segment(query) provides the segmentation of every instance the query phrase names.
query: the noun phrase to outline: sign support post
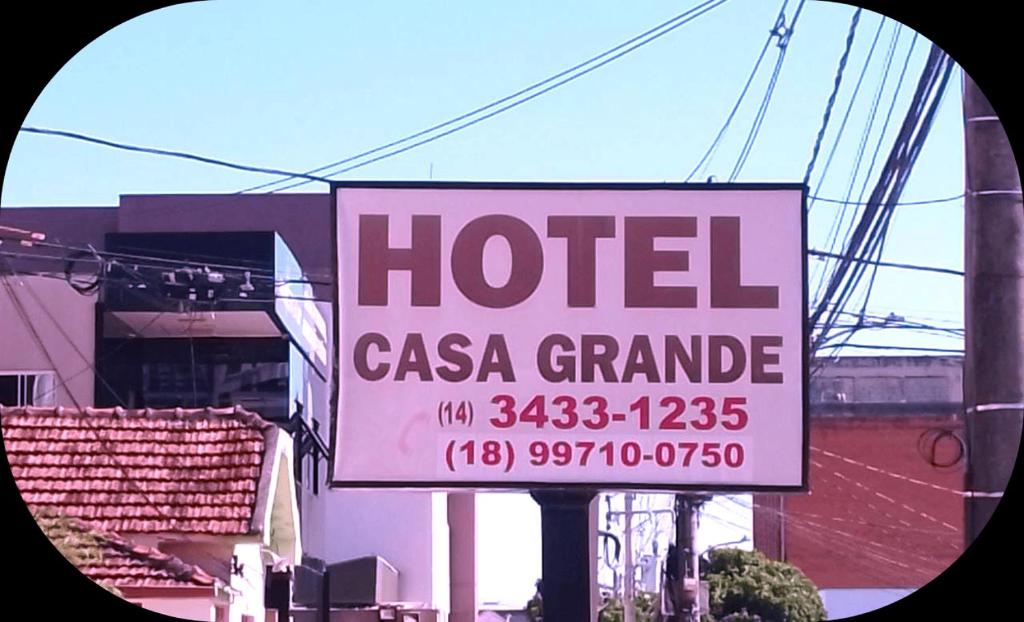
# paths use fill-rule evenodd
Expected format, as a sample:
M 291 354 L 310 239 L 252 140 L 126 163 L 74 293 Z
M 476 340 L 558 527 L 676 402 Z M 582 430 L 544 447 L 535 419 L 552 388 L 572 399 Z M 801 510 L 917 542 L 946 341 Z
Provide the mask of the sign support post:
M 591 568 L 590 555 L 589 510 L 596 491 L 533 490 L 530 494 L 541 507 L 542 527 L 542 576 L 541 592 L 544 622 L 588 622 L 596 619 L 591 592 L 591 578 L 595 569 Z

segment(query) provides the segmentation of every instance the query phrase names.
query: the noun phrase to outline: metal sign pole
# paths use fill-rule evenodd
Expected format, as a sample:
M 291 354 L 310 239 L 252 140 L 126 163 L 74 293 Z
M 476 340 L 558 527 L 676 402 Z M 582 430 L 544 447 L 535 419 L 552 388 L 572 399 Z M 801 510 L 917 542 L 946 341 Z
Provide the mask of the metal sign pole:
M 541 509 L 542 527 L 542 580 L 541 593 L 544 622 L 588 622 L 596 619 L 591 592 L 591 579 L 595 569 L 591 567 L 590 551 L 589 514 L 591 502 L 597 491 L 536 491 L 530 493 Z

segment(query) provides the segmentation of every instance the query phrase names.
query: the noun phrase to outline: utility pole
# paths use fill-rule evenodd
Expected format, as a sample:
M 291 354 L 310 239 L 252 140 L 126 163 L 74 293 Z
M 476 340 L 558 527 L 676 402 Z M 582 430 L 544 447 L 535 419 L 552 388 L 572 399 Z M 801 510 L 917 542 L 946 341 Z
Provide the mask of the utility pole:
M 676 513 L 676 539 L 674 552 L 676 557 L 674 565 L 676 571 L 675 584 L 670 587 L 674 602 L 674 613 L 673 622 L 699 622 L 700 614 L 700 591 L 699 558 L 696 539 L 699 522 L 698 515 L 700 507 L 707 497 L 691 494 L 680 494 L 675 497 Z
M 963 110 L 965 126 L 965 310 L 966 341 L 964 379 L 967 454 L 966 545 L 970 545 L 988 522 L 1000 501 L 1015 463 L 1024 417 L 1024 210 L 1019 172 L 1005 131 L 990 103 L 970 77 L 964 74 Z
M 632 533 L 633 529 L 632 521 L 634 493 L 625 493 L 624 498 L 624 551 L 623 574 L 623 600 L 624 622 L 636 622 L 635 601 L 635 576 Z

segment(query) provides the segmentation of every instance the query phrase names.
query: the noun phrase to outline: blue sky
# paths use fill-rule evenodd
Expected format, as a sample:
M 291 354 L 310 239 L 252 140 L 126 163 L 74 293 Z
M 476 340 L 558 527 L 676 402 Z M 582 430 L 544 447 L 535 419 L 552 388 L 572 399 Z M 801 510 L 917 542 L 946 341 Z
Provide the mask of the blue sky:
M 698 3 L 694 0 L 518 2 L 284 2 L 223 0 L 170 7 L 134 19 L 101 36 L 72 59 L 45 88 L 24 124 L 69 130 L 123 142 L 187 151 L 228 160 L 302 171 L 372 148 L 490 102 L 612 47 Z M 345 175 L 347 179 L 560 180 L 683 181 L 719 130 L 776 18 L 782 0 L 732 0 L 682 28 L 582 78 L 457 134 Z M 119 194 L 234 192 L 275 178 L 24 133 L 16 141 L 3 182 L 2 206 L 116 205 Z M 808 161 L 854 8 L 811 0 L 800 15 L 768 114 L 740 181 L 800 181 Z M 530 596 L 539 567 L 539 518 L 528 497 L 486 498 L 481 509 L 481 547 L 481 599 L 519 602 Z M 897 24 L 886 23 L 828 177 L 819 186 L 818 177 L 881 17 L 865 10 L 811 189 L 812 194 L 842 199 L 850 183 L 854 158 Z M 885 251 L 884 260 L 962 269 L 962 201 L 898 208 Z M 962 281 L 952 276 L 881 269 L 868 310 L 946 326 L 962 326 Z M 935 125 L 902 198 L 906 201 L 961 194 L 963 159 L 959 72 L 951 81 Z M 733 168 L 778 51 L 774 45 L 708 172 L 722 181 Z M 931 42 L 918 37 L 874 173 L 881 163 L 904 113 Z M 960 340 L 903 330 L 858 334 L 857 342 L 958 349 Z M 810 246 L 823 247 L 839 206 L 818 202 L 810 215 Z M 895 48 L 893 69 L 880 101 L 884 112 L 914 31 L 903 27 Z M 737 530 L 710 518 L 702 535 L 711 542 L 736 539 Z M 736 522 L 750 519 L 728 503 L 713 511 Z M 500 568 L 486 562 L 504 551 L 519 558 Z M 500 540 L 496 534 L 513 532 L 522 523 L 521 539 Z M 877 139 L 881 117 L 867 143 L 869 155 Z M 301 191 L 325 191 L 323 184 L 310 184 Z M 791 0 L 786 14 L 791 19 L 798 0 Z M 856 197 L 865 172 L 853 183 Z

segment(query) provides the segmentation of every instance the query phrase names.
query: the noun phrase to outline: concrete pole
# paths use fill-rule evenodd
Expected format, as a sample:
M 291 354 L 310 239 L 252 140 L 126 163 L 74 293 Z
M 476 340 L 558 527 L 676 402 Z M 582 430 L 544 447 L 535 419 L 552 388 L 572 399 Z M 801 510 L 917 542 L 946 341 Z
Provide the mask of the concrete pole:
M 966 201 L 965 214 L 965 312 L 966 342 L 964 384 L 967 454 L 966 545 L 970 545 L 988 522 L 1000 501 L 1015 463 L 1024 417 L 1024 207 L 1022 203 L 1020 175 L 1006 134 L 991 105 L 974 82 L 964 75 L 963 109 L 965 126 Z
M 700 615 L 700 594 L 699 553 L 697 549 L 698 511 L 704 500 L 702 496 L 690 494 L 676 495 L 676 544 L 675 551 L 677 558 L 678 577 L 676 585 L 672 587 L 677 605 L 673 622 L 698 622 Z
M 624 498 L 624 531 L 623 596 L 624 622 L 636 622 L 635 601 L 635 573 L 632 535 L 633 529 L 632 518 L 634 497 L 634 493 L 625 493 Z
M 693 594 L 689 620 L 693 622 L 699 622 L 701 605 L 700 600 L 699 550 L 697 544 L 697 536 L 699 528 L 699 509 L 703 501 L 698 497 L 691 497 L 689 507 L 689 559 L 689 577 L 692 582 L 688 588 L 693 590 Z

